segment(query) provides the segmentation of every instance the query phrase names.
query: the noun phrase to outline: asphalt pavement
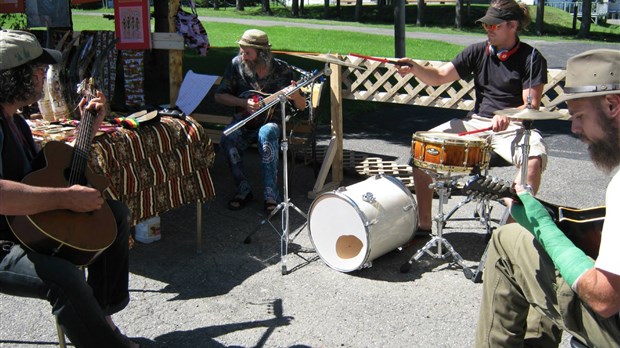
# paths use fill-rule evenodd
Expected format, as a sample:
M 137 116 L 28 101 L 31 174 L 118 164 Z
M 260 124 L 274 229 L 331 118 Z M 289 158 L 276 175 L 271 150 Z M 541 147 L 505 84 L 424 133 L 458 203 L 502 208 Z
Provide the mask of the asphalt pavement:
M 289 168 L 290 223 L 283 222 L 280 213 L 271 219 L 273 225 L 265 224 L 261 199 L 254 200 L 243 210 L 234 213 L 225 207 L 234 192 L 229 171 L 221 156 L 217 156 L 212 172 L 217 198 L 203 205 L 202 253 L 197 253 L 195 224 L 197 207 L 190 205 L 162 214 L 162 239 L 149 244 L 137 243 L 130 255 L 130 281 L 131 301 L 127 309 L 114 317 L 120 327 L 147 347 L 472 347 L 482 285 L 466 278 L 463 270 L 443 248 L 443 259 L 424 254 L 405 274 L 400 269 L 429 239 L 416 237 L 413 244 L 401 250 L 389 240 L 397 221 L 379 220 L 368 234 L 367 244 L 378 236 L 387 237 L 369 248 L 386 247 L 393 251 L 358 264 L 372 263 L 372 267 L 344 273 L 326 265 L 320 254 L 326 255 L 336 246 L 327 242 L 312 241 L 313 232 L 304 227 L 307 214 L 313 222 L 329 222 L 333 217 L 310 210 L 312 199 L 307 198 L 315 179 L 312 167 L 298 164 Z M 608 177 L 593 167 L 582 144 L 567 133 L 567 121 L 540 121 L 550 148 L 550 158 L 539 197 L 556 204 L 584 207 L 602 204 Z M 426 129 L 448 117 L 439 110 L 410 107 L 405 110 L 388 105 L 384 110 L 345 121 L 345 149 L 404 163 L 409 159 L 411 132 Z M 57 338 L 50 306 L 45 301 L 1 295 L 0 347 L 50 347 L 56 345 Z M 463 205 L 446 225 L 444 236 L 473 271 L 478 264 L 485 246 L 486 225 L 473 219 L 476 203 Z M 255 196 L 261 197 L 258 152 L 253 148 L 245 157 L 255 188 Z M 348 170 L 342 184 L 345 188 L 359 182 L 370 192 L 377 189 L 373 182 Z M 510 180 L 515 172 L 512 167 L 492 168 L 490 174 Z M 290 238 L 288 254 L 281 258 L 281 236 L 285 230 Z M 450 197 L 444 209 L 445 213 L 465 198 L 457 195 Z M 492 218 L 498 221 L 503 211 L 502 205 L 493 202 Z M 322 126 L 319 145 L 325 145 L 329 129 Z M 363 218 L 349 215 L 352 230 Z M 387 197 L 401 195 L 398 190 L 389 190 Z M 245 237 L 255 232 L 248 244 Z M 284 265 L 288 274 L 281 274 Z M 355 203 L 361 198 L 351 197 Z
M 315 241 L 316 235 L 305 226 L 309 214 L 311 221 L 329 222 L 334 217 L 311 210 L 312 199 L 306 197 L 315 182 L 313 167 L 304 165 L 290 166 L 288 223 L 278 214 L 266 223 L 262 212 L 260 162 L 256 149 L 250 149 L 244 158 L 254 186 L 255 200 L 242 210 L 234 212 L 226 209 L 226 202 L 234 193 L 233 182 L 223 158 L 218 154 L 211 173 L 217 196 L 202 206 L 203 223 L 201 253 L 196 252 L 196 205 L 189 205 L 161 214 L 162 239 L 149 244 L 137 243 L 130 255 L 130 305 L 115 317 L 115 321 L 129 335 L 148 347 L 473 347 L 482 284 L 466 278 L 462 267 L 443 249 L 441 259 L 424 253 L 406 274 L 400 268 L 429 240 L 418 236 L 401 250 L 389 240 L 394 227 L 402 227 L 397 220 L 378 220 L 369 230 L 367 242 L 381 239 L 369 248 L 388 247 L 391 251 L 360 264 L 371 263 L 371 267 L 344 273 L 326 265 L 321 256 L 335 248 L 333 244 Z M 589 160 L 585 147 L 571 135 L 568 121 L 536 121 L 549 145 L 550 155 L 539 197 L 555 204 L 579 207 L 597 206 L 604 203 L 604 191 L 610 177 L 596 169 Z M 411 135 L 416 131 L 425 130 L 459 113 L 447 110 L 386 105 L 381 110 L 344 120 L 344 149 L 407 164 L 411 149 Z M 54 347 L 58 342 L 50 305 L 42 300 L 1 295 L 0 347 Z M 443 235 L 472 271 L 479 263 L 485 246 L 486 226 L 473 218 L 478 204 L 474 202 L 462 206 L 446 224 Z M 347 169 L 342 188 L 361 182 L 370 193 L 378 188 L 366 178 Z M 512 167 L 491 168 L 490 175 L 511 180 L 516 171 Z M 503 214 L 503 206 L 493 202 L 491 228 Z M 445 213 L 463 200 L 463 196 L 453 195 L 444 206 Z M 330 127 L 322 126 L 319 145 L 326 146 Z M 282 234 L 289 235 L 288 254 L 281 253 Z M 362 219 L 354 216 L 351 220 L 351 228 Z M 433 205 L 436 213 L 440 202 L 435 198 Z M 566 336 L 560 347 L 569 347 Z M 467 176 L 455 179 L 462 184 Z M 388 197 L 398 194 L 389 190 Z M 281 274 L 284 265 L 288 274 Z M 250 243 L 244 243 L 251 233 Z

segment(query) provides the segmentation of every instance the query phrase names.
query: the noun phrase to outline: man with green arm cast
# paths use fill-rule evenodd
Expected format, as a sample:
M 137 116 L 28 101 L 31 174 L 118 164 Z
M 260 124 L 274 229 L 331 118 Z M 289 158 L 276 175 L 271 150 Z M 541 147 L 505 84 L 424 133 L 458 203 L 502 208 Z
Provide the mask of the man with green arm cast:
M 558 347 L 563 329 L 590 347 L 620 347 L 620 225 L 620 154 L 620 50 L 600 49 L 584 52 L 568 60 L 564 93 L 555 103 L 566 102 L 572 119 L 572 132 L 588 145 L 590 156 L 597 167 L 613 175 L 606 191 L 606 214 L 601 236 L 601 243 L 597 259 L 593 260 L 572 243 L 555 224 L 541 203 L 522 187 L 517 188 L 520 202 L 512 203 L 511 214 L 518 224 L 509 224 L 498 229 L 491 238 L 483 280 L 484 286 L 476 337 L 476 347 Z

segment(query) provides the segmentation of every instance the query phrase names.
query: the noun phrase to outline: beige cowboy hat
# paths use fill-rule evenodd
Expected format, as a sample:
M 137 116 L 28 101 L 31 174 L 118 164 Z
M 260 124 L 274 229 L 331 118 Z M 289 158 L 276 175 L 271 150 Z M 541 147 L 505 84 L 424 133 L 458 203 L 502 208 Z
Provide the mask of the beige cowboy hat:
M 266 49 L 271 47 L 268 37 L 266 33 L 260 30 L 256 29 L 250 29 L 245 31 L 241 38 L 237 43 L 241 46 L 253 47 L 260 49 Z
M 570 58 L 567 62 L 565 84 L 563 88 L 563 94 L 551 102 L 550 107 L 569 100 L 611 94 L 620 94 L 620 50 L 606 49 L 596 49 L 587 51 Z

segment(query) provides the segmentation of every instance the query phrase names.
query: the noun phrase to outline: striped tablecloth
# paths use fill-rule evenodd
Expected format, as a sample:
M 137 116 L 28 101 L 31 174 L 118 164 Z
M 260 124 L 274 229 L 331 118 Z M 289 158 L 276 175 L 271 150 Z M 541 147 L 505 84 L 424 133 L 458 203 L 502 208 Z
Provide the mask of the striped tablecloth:
M 117 199 L 125 203 L 132 211 L 132 226 L 145 219 L 182 205 L 197 202 L 204 202 L 215 197 L 215 192 L 209 170 L 213 163 L 215 155 L 212 143 L 201 125 L 188 116 L 185 120 L 169 117 L 162 117 L 159 123 L 152 125 L 145 125 L 136 130 L 122 129 L 96 137 L 93 145 L 94 153 L 91 159 L 91 167 L 94 172 L 105 175 L 111 180 L 111 185 L 106 192 L 110 198 Z

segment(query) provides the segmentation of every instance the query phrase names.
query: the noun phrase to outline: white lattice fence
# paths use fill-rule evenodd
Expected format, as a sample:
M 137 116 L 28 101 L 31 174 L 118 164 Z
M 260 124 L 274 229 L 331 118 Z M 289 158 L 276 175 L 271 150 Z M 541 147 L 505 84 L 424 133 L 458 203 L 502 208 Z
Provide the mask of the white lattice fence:
M 446 84 L 434 87 L 426 84 L 411 75 L 403 77 L 398 74 L 395 65 L 351 56 L 342 56 L 345 62 L 366 68 L 365 70 L 348 67 L 343 67 L 341 78 L 343 86 L 342 97 L 347 99 L 394 103 L 436 107 L 464 110 L 472 110 L 475 102 L 475 96 L 473 79 L 465 80 L 459 80 Z M 566 71 L 558 69 L 549 69 L 548 74 L 548 82 L 544 89 L 544 95 L 542 99 L 542 106 L 547 105 L 562 93 L 562 87 Z M 442 61 L 434 61 L 416 60 L 421 65 L 438 67 L 446 63 Z

